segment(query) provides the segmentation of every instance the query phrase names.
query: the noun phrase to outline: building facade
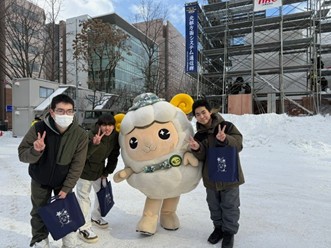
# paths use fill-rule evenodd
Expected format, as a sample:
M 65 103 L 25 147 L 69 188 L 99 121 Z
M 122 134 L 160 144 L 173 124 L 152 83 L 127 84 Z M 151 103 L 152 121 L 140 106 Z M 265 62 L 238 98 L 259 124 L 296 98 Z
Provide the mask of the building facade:
M 65 51 L 66 57 L 62 57 L 61 61 L 67 65 L 63 69 L 65 70 L 61 73 L 66 74 L 66 81 L 61 82 L 64 84 L 70 84 L 82 86 L 87 88 L 88 74 L 85 70 L 84 72 L 83 69 L 85 62 L 79 59 L 74 59 L 74 53 L 73 44 L 77 34 L 81 31 L 82 27 L 79 25 L 90 18 L 88 15 L 82 15 L 80 16 L 66 19 L 65 24 L 65 32 L 64 30 L 65 35 L 63 39 L 62 44 L 61 51 Z
M 6 54 L 7 59 L 6 62 L 6 75 L 8 80 L 12 80 L 13 78 L 26 77 L 32 77 L 45 78 L 45 71 L 43 70 L 44 56 L 44 50 L 46 37 L 45 26 L 45 11 L 36 5 L 26 0 L 6 0 L 6 7 L 5 21 L 6 27 L 5 34 Z
M 122 55 L 123 59 L 118 62 L 113 75 L 109 75 L 106 77 L 113 77 L 114 83 L 113 91 L 117 92 L 124 89 L 130 92 L 140 92 L 144 85 L 142 74 L 137 68 L 138 61 L 144 60 L 144 51 L 141 46 L 141 42 L 144 38 L 143 34 L 138 30 L 116 14 L 109 14 L 92 18 L 102 20 L 103 23 L 110 23 L 125 33 L 129 37 L 126 42 L 126 45 L 130 47 L 130 53 L 123 52 Z M 92 17 L 86 15 L 72 18 L 66 20 L 66 53 L 67 57 L 66 61 L 67 83 L 76 84 L 78 81 L 78 84 L 84 87 L 88 87 L 89 77 L 92 77 L 91 73 L 82 69 L 86 67 L 86 61 L 73 58 L 74 50 L 72 45 L 77 34 L 80 33 L 82 27 L 78 25 Z M 94 72 L 98 74 L 98 71 Z
M 152 22 L 154 23 L 138 23 L 130 24 L 122 18 L 116 14 L 110 14 L 92 18 L 102 20 L 103 23 L 110 23 L 122 31 L 129 36 L 125 44 L 130 47 L 130 53 L 122 52 L 123 59 L 119 61 L 115 69 L 114 74 L 109 76 L 114 77 L 114 93 L 120 94 L 124 92 L 129 93 L 132 97 L 145 91 L 151 91 L 169 100 L 177 93 L 185 92 L 193 95 L 196 87 L 196 80 L 192 77 L 185 73 L 185 40 L 183 36 L 170 22 L 159 19 Z M 66 20 L 66 34 L 67 58 L 66 63 L 67 79 L 67 83 L 75 84 L 76 80 L 81 85 L 87 87 L 87 82 L 91 76 L 91 72 L 82 71 L 85 62 L 73 58 L 73 51 L 72 46 L 74 38 L 82 29 L 78 24 L 91 17 L 85 15 Z M 156 85 L 149 88 L 146 86 L 149 80 L 146 72 L 149 62 L 152 61 L 150 76 Z M 157 26 L 159 32 L 155 35 L 145 31 L 147 25 Z M 149 53 L 151 46 L 154 50 L 152 55 Z
M 9 123 L 8 117 L 11 109 L 7 101 L 10 97 L 10 93 L 6 94 L 12 86 L 12 85 L 16 78 L 27 77 L 45 78 L 45 71 L 43 70 L 44 56 L 43 52 L 45 36 L 45 13 L 43 9 L 28 1 L 24 0 L 2 0 L 0 3 L 1 14 L 0 15 L 0 55 L 1 59 L 0 72 L 0 122 Z
M 158 74 L 158 79 L 162 89 L 160 97 L 161 96 L 168 100 L 170 100 L 175 94 L 184 92 L 190 94 L 194 94 L 194 90 L 196 87 L 196 80 L 185 72 L 185 39 L 181 33 L 173 26 L 171 22 L 161 19 L 157 19 L 149 22 L 134 23 L 133 25 L 139 29 L 143 33 L 147 35 L 152 40 L 156 42 L 158 46 L 158 54 L 156 60 L 159 73 Z
M 0 68 L 0 79 L 2 83 L 0 89 L 0 127 L 3 122 L 8 122 L 8 111 L 13 105 L 6 102 L 5 85 L 10 91 L 14 84 L 19 78 L 35 78 L 49 80 L 59 85 L 70 85 L 78 88 L 87 88 L 92 73 L 84 70 L 87 62 L 74 58 L 73 46 L 76 36 L 81 30 L 83 23 L 93 17 L 83 15 L 62 21 L 57 24 L 53 23 L 45 24 L 46 19 L 44 10 L 37 6 L 25 0 L 7 0 L 1 2 L 1 10 L 4 18 L 0 18 L 1 24 L 0 32 L 6 33 L 6 36 L 0 36 L 1 61 L 5 61 Z M 191 94 L 194 90 L 194 79 L 184 73 L 184 62 L 185 45 L 184 38 L 171 23 L 163 20 L 155 20 L 153 25 L 159 26 L 161 31 L 155 40 L 149 34 L 143 31 L 141 22 L 133 25 L 114 13 L 92 18 L 99 19 L 119 29 L 129 37 L 125 42 L 131 51 L 122 53 L 122 59 L 118 62 L 114 71 L 108 78 L 112 77 L 113 85 L 110 92 L 119 95 L 122 101 L 124 111 L 130 107 L 135 96 L 148 90 L 146 80 L 146 66 L 149 62 L 147 49 L 149 44 L 156 48 L 151 59 L 156 61 L 150 69 L 154 79 L 158 80 L 158 87 L 150 91 L 169 100 L 177 93 L 185 92 Z M 38 90 L 39 98 L 43 97 L 44 93 Z M 23 53 L 28 56 L 18 56 L 19 52 Z M 21 62 L 20 57 L 26 59 Z M 22 48 L 28 49 L 26 53 Z

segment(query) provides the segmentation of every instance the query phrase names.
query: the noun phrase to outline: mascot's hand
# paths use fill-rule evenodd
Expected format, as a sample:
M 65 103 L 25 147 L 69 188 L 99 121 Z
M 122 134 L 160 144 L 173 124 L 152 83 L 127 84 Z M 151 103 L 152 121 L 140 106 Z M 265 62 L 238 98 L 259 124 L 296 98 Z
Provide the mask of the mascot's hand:
M 190 152 L 186 152 L 184 155 L 184 157 L 183 161 L 184 165 L 188 165 L 189 164 L 195 167 L 198 166 L 198 162 L 199 162 L 197 158 Z
M 126 168 L 122 170 L 121 170 L 114 174 L 113 178 L 116 183 L 120 182 L 128 178 L 133 174 L 133 170 L 130 168 Z

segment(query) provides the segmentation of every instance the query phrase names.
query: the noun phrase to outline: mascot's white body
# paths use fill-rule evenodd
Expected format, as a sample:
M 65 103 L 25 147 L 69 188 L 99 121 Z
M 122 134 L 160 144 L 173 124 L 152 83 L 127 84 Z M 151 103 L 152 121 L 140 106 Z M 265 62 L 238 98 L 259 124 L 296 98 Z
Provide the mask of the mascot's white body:
M 179 200 L 179 196 L 194 189 L 198 184 L 201 178 L 201 166 L 188 148 L 188 140 L 193 134 L 193 129 L 191 124 L 182 110 L 169 103 L 158 98 L 154 94 L 146 93 L 139 96 L 133 106 L 123 119 L 120 126 L 119 142 L 121 147 L 121 153 L 125 166 L 125 168 L 114 175 L 114 181 L 117 182 L 126 179 L 131 186 L 139 190 L 147 196 L 143 216 L 137 227 L 137 231 L 150 236 L 156 232 L 157 223 L 160 210 L 160 220 L 161 226 L 168 230 L 177 230 L 179 227 L 179 222 L 176 211 Z

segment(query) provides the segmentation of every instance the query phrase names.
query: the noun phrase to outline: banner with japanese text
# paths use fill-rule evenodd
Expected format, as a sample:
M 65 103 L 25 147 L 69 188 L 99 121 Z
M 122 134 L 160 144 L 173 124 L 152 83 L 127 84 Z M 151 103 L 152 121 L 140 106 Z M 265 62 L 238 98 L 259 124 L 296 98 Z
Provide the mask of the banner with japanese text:
M 198 4 L 196 3 L 194 4 L 185 6 L 186 28 L 186 64 L 185 69 L 186 73 L 196 73 L 197 71 L 197 64 L 198 50 L 197 52 L 198 44 Z
M 282 6 L 282 0 L 254 0 L 254 11 L 259 11 L 273 8 Z

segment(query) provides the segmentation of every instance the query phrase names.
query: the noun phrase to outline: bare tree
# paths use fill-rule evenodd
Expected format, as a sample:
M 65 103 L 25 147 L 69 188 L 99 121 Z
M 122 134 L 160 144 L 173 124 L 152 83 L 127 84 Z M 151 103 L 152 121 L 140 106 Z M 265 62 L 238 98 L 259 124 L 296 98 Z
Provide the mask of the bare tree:
M 89 72 L 89 77 L 88 82 L 89 88 L 95 92 L 98 90 L 110 93 L 115 89 L 115 77 L 114 73 L 118 62 L 124 58 L 123 55 L 125 52 L 130 55 L 129 51 L 130 47 L 125 43 L 128 38 L 128 35 L 110 23 L 103 23 L 102 20 L 96 19 L 90 19 L 82 23 L 82 31 L 77 34 L 73 44 L 74 52 L 74 59 L 81 59 L 86 62 L 86 66 L 82 69 Z
M 152 0 L 140 0 L 139 10 L 135 17 L 135 22 L 134 26 L 138 28 L 146 37 L 146 40 L 141 40 L 141 44 L 147 55 L 147 59 L 141 62 L 138 66 L 145 78 L 145 92 L 152 92 L 158 95 L 164 95 L 165 87 L 165 74 L 163 69 L 164 59 L 161 58 L 160 50 L 165 44 L 163 38 L 163 22 L 167 16 L 167 10 L 163 6 L 161 2 L 156 2 Z
M 184 62 L 178 62 L 184 59 L 185 55 L 184 38 L 167 19 L 168 17 L 168 10 L 164 2 L 149 0 L 141 0 L 135 19 L 136 23 L 132 24 L 136 27 L 146 36 L 146 39 L 141 41 L 141 44 L 147 55 L 147 59 L 138 65 L 145 77 L 145 91 L 152 92 L 168 100 L 175 94 L 183 91 L 182 89 L 185 84 L 181 81 L 184 77 Z
M 46 12 L 46 16 L 45 37 L 45 41 L 43 50 L 44 55 L 42 64 L 45 64 L 45 78 L 52 81 L 60 81 L 59 78 L 60 74 L 59 57 L 60 44 L 59 43 L 60 37 L 59 28 L 59 24 L 56 24 L 61 10 L 62 4 L 62 0 L 45 0 L 44 2 L 48 11 Z
M 42 69 L 41 63 L 42 57 L 42 53 L 40 50 L 42 42 L 40 42 L 44 23 L 44 13 L 42 9 L 35 5 L 29 2 L 24 2 L 16 0 L 1 0 L 0 3 L 0 79 L 1 83 L 0 92 L 0 120 L 5 118 L 4 108 L 5 104 L 5 83 L 10 85 L 13 78 L 39 76 Z
M 10 6 L 7 10 L 7 14 L 5 16 L 5 31 L 6 35 L 5 39 L 6 51 L 6 57 L 5 61 L 6 67 L 6 74 L 10 79 L 22 77 L 34 77 L 32 76 L 41 77 L 43 66 L 42 67 L 43 56 L 43 52 L 45 15 L 44 10 L 29 2 L 20 2 L 12 0 Z
M 5 1 L 1 0 L 0 3 L 0 123 L 5 120 L 5 74 L 6 68 L 5 64 L 6 58 L 5 52 L 6 54 L 5 41 L 5 18 L 7 11 L 8 6 L 6 6 Z

